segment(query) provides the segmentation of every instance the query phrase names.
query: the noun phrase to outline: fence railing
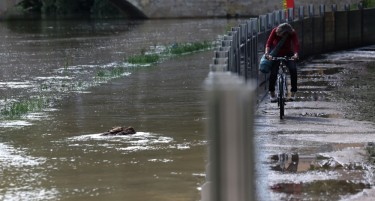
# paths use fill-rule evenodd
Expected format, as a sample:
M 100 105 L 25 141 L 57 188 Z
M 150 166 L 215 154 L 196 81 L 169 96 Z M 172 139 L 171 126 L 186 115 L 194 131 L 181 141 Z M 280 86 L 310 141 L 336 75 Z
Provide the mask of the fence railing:
M 287 22 L 291 24 L 298 33 L 299 41 L 301 46 L 299 56 L 303 59 L 312 55 L 358 47 L 366 45 L 375 44 L 375 28 L 372 21 L 375 17 L 375 9 L 364 9 L 361 5 L 355 10 L 350 10 L 349 5 L 345 5 L 343 11 L 338 11 L 336 4 L 331 6 L 331 12 L 327 12 L 324 5 L 319 5 L 319 14 L 315 16 L 314 7 L 309 5 L 305 14 L 305 7 L 300 7 L 296 9 L 280 10 L 241 22 L 238 26 L 233 28 L 219 40 L 218 45 L 214 52 L 213 62 L 210 66 L 210 73 L 206 81 L 206 86 L 208 90 L 207 119 L 207 136 L 209 147 L 209 156 L 206 171 L 206 182 L 202 187 L 202 201 L 249 201 L 256 200 L 253 174 L 254 170 L 253 127 L 254 112 L 253 107 L 264 95 L 267 90 L 267 76 L 258 71 L 259 58 L 264 52 L 265 44 L 271 30 L 280 23 Z
M 375 16 L 375 9 L 364 9 L 360 3 L 357 9 L 351 10 L 349 5 L 345 5 L 340 12 L 336 5 L 331 5 L 331 12 L 326 12 L 326 6 L 321 4 L 316 15 L 314 6 L 310 5 L 306 7 L 302 6 L 296 9 L 280 10 L 260 16 L 257 18 L 251 18 L 234 27 L 218 41 L 218 47 L 215 49 L 213 61 L 210 67 L 210 71 L 214 72 L 223 71 L 229 71 L 247 79 L 255 79 L 259 87 L 258 98 L 261 98 L 267 87 L 267 76 L 258 71 L 258 65 L 260 57 L 264 52 L 265 44 L 270 31 L 280 23 L 287 22 L 291 24 L 297 31 L 301 48 L 299 54 L 301 59 L 318 54 L 347 49 L 353 48 L 375 43 L 375 28 L 372 21 Z

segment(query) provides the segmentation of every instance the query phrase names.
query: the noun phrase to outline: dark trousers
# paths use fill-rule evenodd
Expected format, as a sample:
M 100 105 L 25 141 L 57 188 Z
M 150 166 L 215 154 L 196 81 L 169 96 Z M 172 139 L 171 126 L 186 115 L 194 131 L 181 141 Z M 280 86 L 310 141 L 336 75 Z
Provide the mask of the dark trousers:
M 291 82 L 291 92 L 297 92 L 297 69 L 296 65 L 294 61 L 287 61 L 286 64 L 288 68 L 290 74 Z M 275 86 L 277 79 L 278 70 L 279 62 L 277 61 L 273 61 L 273 63 L 269 78 L 269 91 L 275 91 Z

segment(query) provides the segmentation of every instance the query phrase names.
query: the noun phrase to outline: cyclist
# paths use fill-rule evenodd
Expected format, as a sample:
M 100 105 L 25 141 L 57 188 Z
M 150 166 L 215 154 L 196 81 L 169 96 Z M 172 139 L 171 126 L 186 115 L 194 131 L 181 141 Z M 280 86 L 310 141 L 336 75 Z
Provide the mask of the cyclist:
M 270 60 L 272 59 L 272 56 L 269 54 L 272 48 L 274 48 L 278 43 L 285 35 L 286 39 L 284 43 L 279 50 L 278 54 L 273 56 L 282 57 L 286 56 L 294 59 L 298 59 L 299 45 L 298 37 L 296 32 L 290 24 L 286 23 L 282 23 L 272 30 L 270 36 L 269 36 L 266 44 L 265 53 L 266 58 Z M 290 100 L 294 101 L 296 97 L 297 87 L 297 68 L 295 62 L 293 61 L 287 61 L 286 65 L 288 67 L 291 79 L 291 93 Z M 278 68 L 278 62 L 273 60 L 272 68 L 270 73 L 269 82 L 269 90 L 271 102 L 276 102 L 277 98 L 275 92 L 275 86 L 277 78 Z

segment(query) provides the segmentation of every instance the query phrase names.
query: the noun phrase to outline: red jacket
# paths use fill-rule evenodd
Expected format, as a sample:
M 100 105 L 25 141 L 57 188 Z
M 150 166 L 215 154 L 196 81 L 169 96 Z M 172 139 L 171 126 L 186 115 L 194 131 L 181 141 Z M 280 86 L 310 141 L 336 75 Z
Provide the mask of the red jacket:
M 291 35 L 288 36 L 283 45 L 280 49 L 278 54 L 273 56 L 288 56 L 291 52 L 294 53 L 298 53 L 300 48 L 297 34 L 294 30 Z M 266 44 L 266 47 L 269 47 L 271 51 L 278 43 L 282 38 L 281 36 L 277 36 L 276 32 L 276 28 L 274 28 L 271 32 Z

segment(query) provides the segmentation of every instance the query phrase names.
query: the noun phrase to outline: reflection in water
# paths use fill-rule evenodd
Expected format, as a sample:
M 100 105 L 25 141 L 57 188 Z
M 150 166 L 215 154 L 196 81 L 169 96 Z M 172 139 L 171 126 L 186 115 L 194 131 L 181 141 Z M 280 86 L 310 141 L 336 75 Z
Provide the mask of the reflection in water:
M 294 153 L 290 154 L 282 153 L 280 154 L 271 156 L 271 159 L 278 162 L 277 163 L 277 164 L 271 167 L 272 170 L 284 172 L 297 172 L 298 167 L 299 157 L 298 153 Z M 291 158 L 289 161 L 289 157 Z M 289 162 L 289 166 L 288 164 Z
M 333 157 L 327 158 L 321 156 L 317 157 L 308 157 L 304 156 L 301 160 L 297 153 L 288 154 L 284 153 L 273 155 L 270 158 L 272 162 L 271 166 L 271 170 L 281 172 L 285 178 L 278 182 L 270 186 L 271 190 L 276 193 L 280 200 L 322 200 L 326 201 L 339 200 L 343 197 L 356 194 L 365 189 L 371 189 L 372 178 L 366 179 L 361 178 L 365 177 L 367 171 L 371 171 L 373 169 L 363 163 L 354 163 L 340 164 L 335 160 L 339 160 L 343 161 L 346 156 L 352 161 L 355 160 L 351 157 L 356 157 L 355 153 L 351 155 L 343 150 L 337 154 L 334 152 L 328 152 L 334 156 L 340 156 L 339 159 L 334 159 Z M 337 178 L 329 178 L 332 174 L 337 174 Z M 317 175 L 323 176 L 319 180 Z M 361 158 L 357 156 L 357 161 Z M 311 177 L 310 180 L 306 178 Z M 354 152 L 352 148 L 351 152 Z M 363 174 L 363 176 L 357 177 Z
M 362 183 L 358 183 L 349 181 L 341 180 L 328 180 L 326 181 L 313 181 L 309 183 L 285 183 L 277 184 L 271 187 L 272 190 L 276 192 L 284 193 L 287 195 L 281 200 L 292 200 L 299 201 L 306 200 L 306 193 L 313 195 L 307 199 L 309 200 L 320 200 L 325 201 L 340 200 L 342 197 L 355 194 L 360 192 L 365 189 L 370 187 Z

